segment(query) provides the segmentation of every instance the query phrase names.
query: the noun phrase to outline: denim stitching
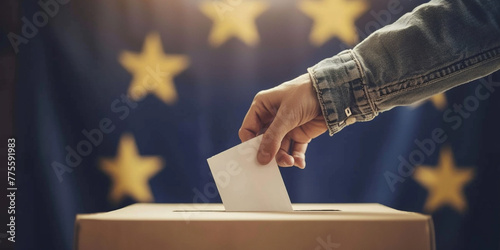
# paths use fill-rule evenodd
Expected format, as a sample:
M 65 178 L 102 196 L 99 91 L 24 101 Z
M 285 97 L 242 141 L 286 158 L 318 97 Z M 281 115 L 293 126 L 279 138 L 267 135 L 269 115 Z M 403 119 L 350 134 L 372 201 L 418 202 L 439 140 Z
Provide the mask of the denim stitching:
M 329 121 L 328 116 L 328 112 L 321 94 L 319 87 L 317 83 L 317 78 L 315 74 L 315 70 L 313 69 L 309 69 L 310 77 L 312 81 L 312 84 L 316 92 L 320 105 L 322 113 L 325 119 L 325 122 L 329 131 L 329 135 L 333 135 L 336 131 L 333 130 L 334 123 Z
M 361 84 L 363 87 L 364 93 L 370 107 L 373 114 L 374 115 L 375 115 L 377 111 L 376 110 L 375 105 L 368 92 L 366 81 L 365 79 L 366 79 L 360 63 L 356 56 L 356 54 L 352 51 L 351 52 L 351 56 L 354 61 L 355 61 L 359 74 L 360 72 L 361 80 Z
M 496 57 L 494 58 L 490 58 L 487 60 L 485 60 L 463 69 L 464 70 L 454 71 L 454 72 L 444 76 L 445 77 L 437 78 L 433 81 L 429 81 L 425 83 L 401 89 L 397 91 L 392 92 L 388 94 L 382 95 L 377 99 L 376 98 L 376 102 L 382 101 L 384 98 L 393 96 L 394 95 L 406 92 L 412 90 L 418 89 L 418 88 L 427 86 L 427 85 L 442 81 L 459 74 L 476 68 L 482 66 L 484 63 L 493 61 L 498 60 L 500 59 L 500 57 Z
M 379 97 L 378 101 L 381 97 L 390 96 L 398 93 L 405 90 L 413 89 L 433 83 L 439 80 L 445 79 L 453 75 L 458 72 L 462 72 L 469 69 L 482 65 L 482 63 L 487 62 L 498 59 L 496 56 L 500 54 L 500 47 L 496 47 L 484 52 L 460 61 L 451 65 L 442 68 L 434 71 L 429 74 L 421 76 L 418 76 L 393 83 L 390 84 L 380 89 L 374 90 L 370 92 L 378 95 Z M 417 82 L 421 79 L 422 83 L 389 92 L 390 88 L 404 83 L 411 84 L 411 81 L 415 81 Z M 435 75 L 437 71 L 438 72 L 443 72 L 443 76 L 438 78 L 428 79 L 431 75 Z M 482 56 L 490 56 L 484 59 L 477 59 L 478 61 L 474 63 L 470 64 L 470 61 L 474 59 Z M 460 68 L 450 72 L 450 73 L 442 71 L 450 71 L 454 67 L 459 67 L 464 66 Z M 380 93 L 385 90 L 389 93 L 384 94 Z M 488 55 L 492 53 L 492 56 Z

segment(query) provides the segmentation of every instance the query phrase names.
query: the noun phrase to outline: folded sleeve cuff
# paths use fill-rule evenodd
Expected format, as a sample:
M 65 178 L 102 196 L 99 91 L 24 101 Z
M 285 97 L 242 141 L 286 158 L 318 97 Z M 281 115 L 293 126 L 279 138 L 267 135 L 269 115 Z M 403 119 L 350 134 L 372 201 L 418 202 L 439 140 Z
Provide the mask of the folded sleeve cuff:
M 308 69 L 309 74 L 313 85 L 316 91 L 320 106 L 328 128 L 330 136 L 340 131 L 346 126 L 358 121 L 367 121 L 373 119 L 377 114 L 375 107 L 367 94 L 367 87 L 363 80 L 363 71 L 360 64 L 352 50 L 346 50 L 333 57 L 325 59 L 314 66 Z

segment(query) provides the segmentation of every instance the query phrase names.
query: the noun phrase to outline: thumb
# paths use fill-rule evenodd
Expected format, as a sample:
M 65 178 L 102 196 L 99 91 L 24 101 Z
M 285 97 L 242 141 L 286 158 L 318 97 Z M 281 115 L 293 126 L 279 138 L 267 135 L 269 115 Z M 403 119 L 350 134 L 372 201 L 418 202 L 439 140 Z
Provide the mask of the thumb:
M 286 134 L 290 131 L 295 127 L 294 122 L 287 114 L 286 116 L 284 110 L 280 107 L 275 118 L 269 127 L 265 132 L 262 139 L 258 152 L 257 157 L 258 162 L 263 165 L 267 164 L 274 158 L 278 151 L 281 145 L 281 143 Z

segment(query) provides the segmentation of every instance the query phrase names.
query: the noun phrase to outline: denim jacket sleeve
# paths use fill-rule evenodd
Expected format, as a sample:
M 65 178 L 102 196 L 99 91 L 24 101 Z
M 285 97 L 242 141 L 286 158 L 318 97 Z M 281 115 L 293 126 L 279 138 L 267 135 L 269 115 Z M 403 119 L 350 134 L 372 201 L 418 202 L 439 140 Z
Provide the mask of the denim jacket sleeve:
M 466 83 L 489 74 L 500 69 L 500 0 L 433 0 L 406 14 L 394 23 L 375 32 L 351 50 L 346 50 L 311 67 L 308 71 L 317 94 L 324 117 L 331 136 L 346 126 L 358 121 L 367 121 L 372 119 L 379 113 L 390 109 L 396 106 L 407 105 L 426 98 L 458 85 Z

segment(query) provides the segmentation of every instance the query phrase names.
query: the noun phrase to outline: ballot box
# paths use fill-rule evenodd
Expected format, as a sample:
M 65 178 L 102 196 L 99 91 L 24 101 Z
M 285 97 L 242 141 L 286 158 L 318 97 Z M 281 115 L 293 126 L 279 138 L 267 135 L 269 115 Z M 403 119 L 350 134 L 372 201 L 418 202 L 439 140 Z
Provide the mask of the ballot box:
M 378 204 L 293 204 L 293 212 L 226 212 L 222 204 L 136 204 L 114 211 L 103 213 L 76 215 L 74 245 L 76 250 L 129 250 L 146 249 L 150 250 L 165 249 L 322 249 L 418 250 L 435 249 L 433 222 L 430 216 L 409 212 L 400 211 Z

